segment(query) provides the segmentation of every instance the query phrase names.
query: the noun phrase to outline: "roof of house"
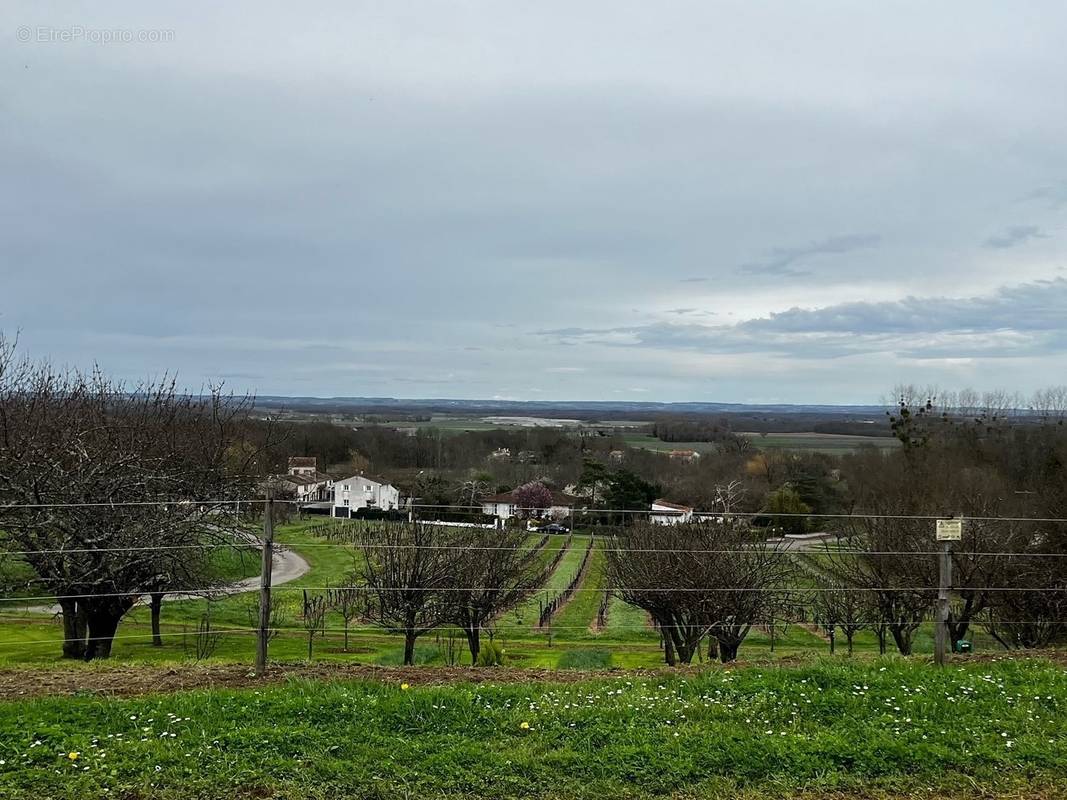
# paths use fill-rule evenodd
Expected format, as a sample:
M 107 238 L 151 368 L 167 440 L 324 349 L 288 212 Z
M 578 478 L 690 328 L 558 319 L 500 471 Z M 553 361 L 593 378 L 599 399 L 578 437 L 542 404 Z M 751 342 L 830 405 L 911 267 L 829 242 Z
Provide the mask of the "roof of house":
M 332 481 L 333 479 L 330 475 L 316 471 L 311 474 L 299 473 L 301 474 L 287 474 L 275 476 L 278 481 L 287 482 L 291 484 L 304 486 Z
M 675 503 L 661 498 L 654 501 L 652 511 L 659 510 L 654 507 L 658 506 L 670 511 L 689 512 L 693 510 L 691 507 Z
M 386 486 L 393 486 L 393 484 L 388 480 L 384 478 L 371 476 L 364 473 L 358 473 L 349 477 L 334 479 L 336 483 L 342 483 L 347 481 L 364 480 Z
M 307 457 L 293 456 L 288 458 L 288 466 L 291 468 L 313 468 L 317 469 L 318 462 L 317 457 Z
M 559 491 L 551 490 L 552 506 L 572 506 L 581 501 L 581 498 L 575 497 Z M 514 489 L 513 491 L 481 497 L 481 502 L 486 503 L 514 503 Z

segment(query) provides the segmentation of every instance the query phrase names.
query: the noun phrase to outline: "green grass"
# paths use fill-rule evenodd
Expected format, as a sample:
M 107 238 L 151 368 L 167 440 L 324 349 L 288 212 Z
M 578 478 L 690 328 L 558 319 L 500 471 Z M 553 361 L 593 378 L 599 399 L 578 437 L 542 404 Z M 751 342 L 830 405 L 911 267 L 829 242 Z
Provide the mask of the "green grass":
M 0 703 L 0 798 L 54 798 L 123 797 L 140 799 L 270 797 L 306 800 L 340 796 L 358 798 L 644 798 L 921 797 L 1026 796 L 1062 796 L 1067 767 L 1067 672 L 1043 661 L 986 663 L 944 669 L 894 660 L 864 664 L 818 661 L 798 668 L 717 669 L 683 675 L 590 680 L 585 683 L 427 686 L 403 690 L 398 682 L 292 683 L 253 690 L 215 690 L 124 700 L 84 696 Z
M 612 652 L 605 648 L 583 648 L 563 650 L 556 667 L 562 669 L 606 669 L 611 667 L 613 662 Z
M 594 544 L 585 578 L 569 601 L 555 616 L 552 622 L 553 628 L 560 639 L 577 639 L 594 637 L 589 627 L 595 624 L 597 613 L 602 597 L 602 591 L 607 588 L 607 558 L 601 546 Z

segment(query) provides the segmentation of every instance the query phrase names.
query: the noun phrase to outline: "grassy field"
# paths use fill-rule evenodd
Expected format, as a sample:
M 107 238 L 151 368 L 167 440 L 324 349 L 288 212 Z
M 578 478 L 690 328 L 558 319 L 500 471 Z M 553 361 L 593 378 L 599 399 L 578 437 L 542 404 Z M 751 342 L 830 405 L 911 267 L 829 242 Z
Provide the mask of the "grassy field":
M 784 449 L 840 455 L 853 452 L 864 446 L 890 449 L 899 447 L 899 441 L 890 437 L 872 437 L 837 434 L 827 434 L 810 432 L 794 433 L 776 433 L 764 434 L 748 432 L 741 434 L 751 439 L 755 446 L 764 450 Z M 675 450 L 693 450 L 701 453 L 714 452 L 716 444 L 708 442 L 665 442 L 649 434 L 634 433 L 623 436 L 624 440 L 628 446 L 663 452 Z
M 297 680 L 254 690 L 209 690 L 121 700 L 87 696 L 0 703 L 0 798 L 287 798 L 297 800 L 343 796 L 359 798 L 744 798 L 1065 797 L 1067 786 L 1067 672 L 1040 661 L 974 664 L 937 671 L 929 666 L 892 660 L 865 664 L 826 660 L 789 668 L 716 669 L 682 675 L 626 676 L 575 683 L 460 684 L 406 688 L 399 681 L 322 683 Z
M 537 629 L 538 594 L 499 617 L 493 634 L 505 645 L 510 665 L 545 668 L 592 665 L 632 668 L 659 666 L 663 661 L 659 635 L 649 624 L 646 614 L 614 597 L 610 602 L 604 630 L 592 630 L 606 581 L 606 556 L 599 547 L 595 548 L 584 581 L 556 614 L 550 631 Z M 148 611 L 140 606 L 123 618 L 113 650 L 114 661 L 133 663 L 192 661 L 196 655 L 196 628 L 206 613 L 219 637 L 211 661 L 252 663 L 254 648 L 252 614 L 256 593 L 243 593 L 208 602 L 203 599 L 164 603 L 162 617 L 163 647 L 152 647 Z M 308 521 L 279 526 L 276 539 L 300 553 L 308 562 L 311 570 L 299 580 L 275 588 L 274 599 L 282 611 L 277 625 L 284 630 L 269 645 L 273 660 L 295 661 L 307 658 L 307 641 L 300 617 L 302 588 L 344 584 L 356 565 L 356 552 L 347 545 L 337 546 L 311 535 L 310 529 L 322 521 Z M 48 664 L 60 661 L 61 627 L 51 614 L 31 613 L 10 607 L 0 610 L 0 664 Z M 315 637 L 313 659 L 387 665 L 400 663 L 402 652 L 401 638 L 369 626 L 352 626 L 346 651 L 341 617 L 332 612 L 327 616 L 325 637 Z M 828 652 L 828 641 L 815 629 L 791 624 L 784 635 L 776 637 L 773 652 L 766 632 L 754 628 L 741 648 L 741 659 L 787 658 Z M 565 587 L 577 571 L 588 542 L 588 535 L 575 534 L 572 544 L 545 585 L 542 598 Z M 447 629 L 421 637 L 415 651 L 418 664 L 449 664 L 449 638 L 463 637 Z M 932 626 L 925 625 L 915 634 L 915 653 L 921 656 L 933 652 Z M 875 634 L 861 631 L 855 642 L 858 655 L 869 656 L 877 654 Z M 972 635 L 977 653 L 1000 653 L 1000 646 L 976 629 Z M 540 556 L 547 562 L 567 539 L 555 534 Z M 228 564 L 235 578 L 257 571 L 248 561 Z M 462 647 L 456 649 L 463 664 L 469 657 Z

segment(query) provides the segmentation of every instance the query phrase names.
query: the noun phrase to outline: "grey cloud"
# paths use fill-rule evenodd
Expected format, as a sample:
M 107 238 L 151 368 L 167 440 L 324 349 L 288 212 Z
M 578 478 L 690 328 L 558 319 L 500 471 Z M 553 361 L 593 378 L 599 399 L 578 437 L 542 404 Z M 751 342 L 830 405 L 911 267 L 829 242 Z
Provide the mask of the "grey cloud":
M 608 328 L 571 328 L 537 332 L 545 336 L 562 338 L 571 343 L 670 350 L 697 350 L 714 353 L 778 353 L 800 358 L 828 358 L 887 351 L 911 357 L 1002 357 L 1067 351 L 1067 279 L 1057 278 L 1002 288 L 988 295 L 965 298 L 909 297 L 898 301 L 842 303 L 815 309 L 796 308 L 728 326 L 667 323 Z
M 1067 206 L 1067 181 L 1062 181 L 1055 184 L 1040 187 L 1026 195 L 1026 199 L 1038 201 L 1045 205 L 1050 209 L 1057 210 Z
M 1014 225 L 1005 229 L 1000 233 L 986 239 L 982 246 L 991 249 L 1008 249 L 1039 238 L 1048 238 L 1046 234 L 1037 226 L 1031 225 Z
M 867 233 L 832 237 L 800 246 L 772 248 L 766 259 L 742 265 L 737 271 L 750 274 L 785 276 L 802 276 L 811 274 L 810 270 L 797 268 L 796 264 L 821 255 L 840 255 L 877 246 L 881 240 L 880 235 Z
M 475 15 L 428 3 L 414 16 L 393 7 L 323 0 L 325 25 L 307 26 L 307 11 L 290 5 L 208 4 L 203 10 L 125 0 L 74 7 L 13 0 L 14 13 L 37 25 L 174 29 L 175 42 L 151 47 L 10 44 L 0 48 L 4 123 L 0 128 L 1 323 L 37 354 L 61 363 L 100 364 L 127 378 L 175 368 L 191 384 L 222 373 L 261 393 L 485 395 L 487 387 L 519 387 L 561 363 L 588 371 L 554 374 L 550 383 L 569 396 L 595 398 L 617 387 L 646 387 L 660 399 L 778 397 L 870 400 L 868 377 L 887 362 L 875 358 L 835 380 L 787 365 L 770 378 L 762 352 L 788 352 L 803 357 L 914 346 L 1001 355 L 1057 346 L 1053 329 L 1022 330 L 1002 308 L 992 313 L 1008 327 L 986 334 L 913 330 L 933 309 L 922 302 L 952 286 L 994 287 L 1004 274 L 1023 284 L 1067 261 L 1067 238 L 1047 239 L 1052 266 L 1027 262 L 1022 246 L 968 262 L 969 248 L 1012 219 L 1054 227 L 1039 212 L 1067 201 L 1064 107 L 1034 75 L 1067 74 L 1067 52 L 1055 36 L 1034 36 L 1032 20 L 985 4 L 967 6 L 968 33 L 945 58 L 944 43 L 958 31 L 959 9 L 926 3 L 921 22 L 879 7 L 870 12 L 878 37 L 858 37 L 846 15 L 778 0 L 761 7 L 670 0 L 654 15 L 603 0 L 572 5 L 493 3 Z M 769 315 L 823 289 L 833 298 L 885 298 L 902 285 L 917 296 L 888 308 L 824 301 L 820 309 Z M 702 382 L 691 370 L 695 353 L 738 353 L 734 383 Z M 1019 360 L 1012 375 L 1041 382 L 1050 368 Z M 1067 9 L 1048 4 L 1045 31 L 1067 26 Z M 767 56 L 766 41 L 794 42 L 786 61 Z M 1033 298 L 1002 297 L 1028 315 Z M 989 159 L 1010 139 L 1012 158 Z M 531 326 L 567 335 L 529 336 Z M 745 80 L 708 81 L 726 73 Z

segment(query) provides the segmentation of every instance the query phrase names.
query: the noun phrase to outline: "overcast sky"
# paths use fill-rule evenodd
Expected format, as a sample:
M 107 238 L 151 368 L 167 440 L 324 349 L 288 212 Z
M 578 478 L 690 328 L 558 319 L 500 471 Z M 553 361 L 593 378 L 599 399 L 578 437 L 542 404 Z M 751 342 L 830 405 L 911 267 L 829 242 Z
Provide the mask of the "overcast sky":
M 172 370 L 190 387 L 215 380 L 263 394 L 486 398 L 871 403 L 900 381 L 1027 391 L 1067 380 L 1067 48 L 1065 3 L 943 2 L 538 2 L 148 3 L 6 2 L 0 16 L 0 331 L 19 334 L 27 352 L 133 379 Z

